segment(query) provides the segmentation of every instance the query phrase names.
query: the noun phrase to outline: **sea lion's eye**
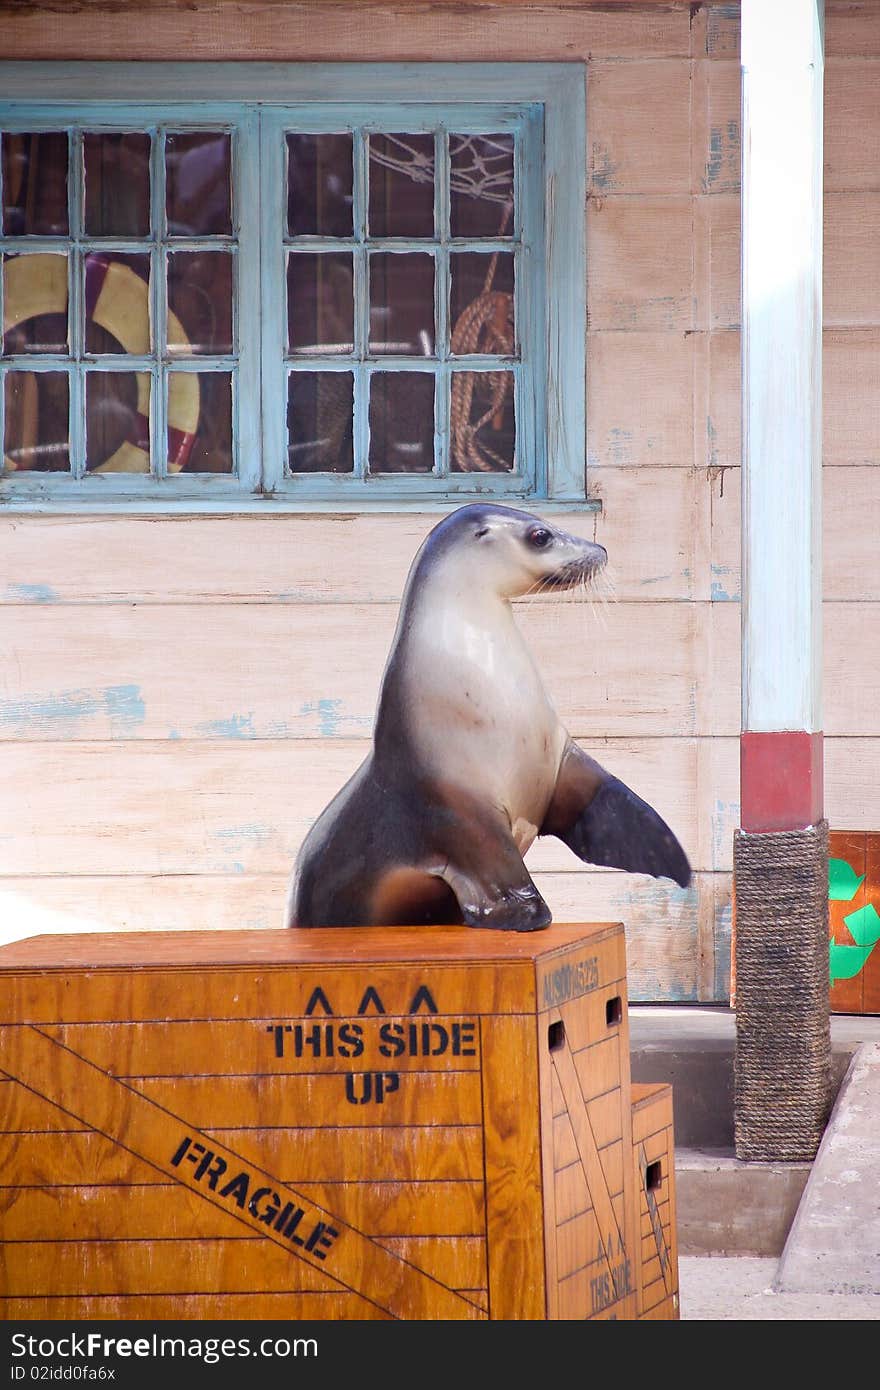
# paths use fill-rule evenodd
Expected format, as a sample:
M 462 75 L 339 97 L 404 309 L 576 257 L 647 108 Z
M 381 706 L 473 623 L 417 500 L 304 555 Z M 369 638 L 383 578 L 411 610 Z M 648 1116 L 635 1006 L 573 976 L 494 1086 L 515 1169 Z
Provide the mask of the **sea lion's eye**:
M 475 532 L 475 538 L 479 539 L 487 535 L 489 531 L 488 526 L 483 526 Z
M 543 549 L 550 545 L 552 538 L 552 533 L 545 528 L 538 527 L 533 529 L 527 533 L 526 539 L 531 546 L 537 549 Z

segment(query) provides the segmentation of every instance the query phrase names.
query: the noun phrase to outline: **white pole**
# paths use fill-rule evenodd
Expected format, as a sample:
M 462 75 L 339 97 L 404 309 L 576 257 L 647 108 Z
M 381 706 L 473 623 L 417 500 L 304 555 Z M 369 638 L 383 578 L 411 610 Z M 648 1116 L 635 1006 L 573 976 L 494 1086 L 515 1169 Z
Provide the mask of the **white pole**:
M 821 398 L 823 115 L 823 0 L 741 0 L 742 115 L 742 323 L 743 499 L 742 728 L 749 732 L 821 731 Z

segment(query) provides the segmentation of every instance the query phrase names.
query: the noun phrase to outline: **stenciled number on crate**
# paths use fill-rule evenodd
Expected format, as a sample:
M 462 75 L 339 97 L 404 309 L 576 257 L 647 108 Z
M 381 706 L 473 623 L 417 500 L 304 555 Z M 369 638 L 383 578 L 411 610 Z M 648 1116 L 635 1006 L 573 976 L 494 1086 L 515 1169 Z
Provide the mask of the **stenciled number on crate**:
M 476 1019 L 389 1019 L 379 1020 L 386 1012 L 378 991 L 371 985 L 364 992 L 358 1008 L 358 1018 L 336 1018 L 326 992 L 320 986 L 313 990 L 305 1009 L 306 1018 L 312 1017 L 319 1006 L 332 1020 L 274 1023 L 261 1026 L 272 1037 L 275 1059 L 309 1060 L 328 1059 L 376 1061 L 376 1069 L 344 1073 L 345 1097 L 350 1104 L 381 1103 L 400 1088 L 400 1072 L 381 1069 L 381 1062 L 405 1057 L 426 1058 L 478 1058 L 478 1025 Z M 440 1012 L 427 986 L 421 984 L 413 996 L 408 1014 L 413 1015 L 423 1008 L 436 1016 Z M 371 1007 L 377 1016 L 359 1021 Z
M 595 955 L 568 963 L 547 972 L 543 982 L 543 1007 L 558 1006 L 591 992 L 599 987 L 599 962 Z

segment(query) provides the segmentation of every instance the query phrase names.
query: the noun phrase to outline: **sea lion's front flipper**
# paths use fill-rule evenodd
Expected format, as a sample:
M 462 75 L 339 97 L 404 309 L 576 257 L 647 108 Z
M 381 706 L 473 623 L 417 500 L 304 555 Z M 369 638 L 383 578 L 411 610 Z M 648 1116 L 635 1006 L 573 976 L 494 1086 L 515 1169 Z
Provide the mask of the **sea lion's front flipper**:
M 539 835 L 553 834 L 565 842 L 584 862 L 672 879 L 684 888 L 690 883 L 691 869 L 686 855 L 674 833 L 658 814 L 626 785 L 607 771 L 569 740 L 562 759 L 552 800 Z
M 459 796 L 450 824 L 454 825 L 454 834 L 447 827 L 444 837 L 446 861 L 439 873 L 455 894 L 465 925 L 517 931 L 532 931 L 547 928 L 553 916 L 530 876 L 503 816 L 482 806 L 472 810 L 466 797 Z

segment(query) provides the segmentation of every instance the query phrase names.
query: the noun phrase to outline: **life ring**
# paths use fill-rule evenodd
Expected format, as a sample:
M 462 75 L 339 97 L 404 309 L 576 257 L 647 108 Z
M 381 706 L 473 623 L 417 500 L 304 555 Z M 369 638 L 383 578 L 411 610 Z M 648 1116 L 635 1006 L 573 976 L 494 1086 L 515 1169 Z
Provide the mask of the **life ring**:
M 98 252 L 85 256 L 85 286 L 86 316 L 110 333 L 132 355 L 147 355 L 150 350 L 149 285 L 129 267 Z M 6 262 L 5 333 L 27 319 L 44 314 L 66 314 L 68 298 L 67 261 L 62 255 L 42 254 L 22 254 Z M 168 471 L 179 473 L 188 462 L 197 429 L 200 409 L 200 389 L 197 373 L 175 372 L 168 374 Z M 136 371 L 137 403 L 127 437 L 111 456 L 89 472 L 149 473 L 149 419 L 150 373 Z M 168 310 L 169 336 L 178 346 L 189 343 L 178 317 Z M 7 458 L 4 464 L 9 471 L 16 469 L 15 462 Z

